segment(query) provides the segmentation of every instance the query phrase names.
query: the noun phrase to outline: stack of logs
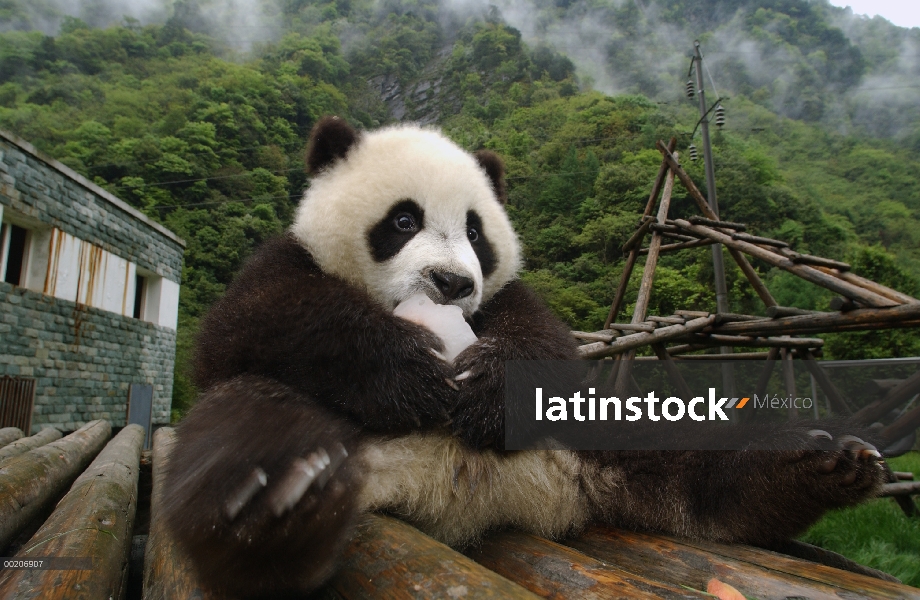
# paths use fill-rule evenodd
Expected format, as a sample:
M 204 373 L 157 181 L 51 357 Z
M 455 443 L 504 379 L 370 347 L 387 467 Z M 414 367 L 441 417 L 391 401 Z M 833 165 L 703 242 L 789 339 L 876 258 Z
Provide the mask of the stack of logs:
M 497 532 L 463 555 L 390 516 L 365 515 L 346 550 L 341 568 L 324 589 L 310 597 L 343 599 L 463 597 L 467 600 L 505 598 L 712 598 L 703 591 L 712 577 L 731 585 L 749 597 L 778 600 L 789 596 L 815 598 L 920 598 L 920 590 L 897 583 L 893 578 L 821 549 L 794 541 L 780 549 L 789 556 L 746 546 L 691 541 L 595 526 L 561 543 L 513 531 Z M 225 599 L 201 587 L 190 562 L 175 545 L 160 515 L 162 479 L 174 441 L 174 431 L 164 427 L 155 432 L 152 454 L 143 450 L 144 429 L 137 425 L 126 426 L 112 440 L 110 423 L 97 420 L 62 438 L 43 432 L 25 439 L 20 431 L 0 430 L 0 445 L 30 439 L 31 449 L 9 455 L 0 466 L 0 553 L 20 559 L 56 560 L 55 570 L 0 570 L 0 598 L 76 598 Z

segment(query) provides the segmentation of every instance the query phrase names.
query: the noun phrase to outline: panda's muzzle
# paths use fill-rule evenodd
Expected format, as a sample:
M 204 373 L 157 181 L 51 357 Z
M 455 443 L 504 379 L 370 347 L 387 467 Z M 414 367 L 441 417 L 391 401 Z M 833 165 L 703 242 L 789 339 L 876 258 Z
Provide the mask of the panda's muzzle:
M 447 302 L 464 298 L 471 295 L 474 290 L 474 281 L 470 278 L 453 273 L 445 272 L 431 271 L 429 275 L 436 288 L 441 292 Z

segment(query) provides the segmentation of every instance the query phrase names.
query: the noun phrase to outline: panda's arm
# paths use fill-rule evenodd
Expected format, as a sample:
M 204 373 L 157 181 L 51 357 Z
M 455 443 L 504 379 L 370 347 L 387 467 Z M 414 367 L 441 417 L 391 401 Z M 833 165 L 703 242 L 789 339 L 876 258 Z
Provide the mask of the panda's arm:
M 364 292 L 340 279 L 322 273 L 305 250 L 289 236 L 268 243 L 256 253 L 201 324 L 196 359 L 196 378 L 201 390 L 244 373 L 276 380 L 308 395 L 322 405 L 349 416 L 370 429 L 393 433 L 446 423 L 446 408 L 455 402 L 456 391 L 447 384 L 454 372 L 431 352 L 441 348 L 441 341 L 427 329 L 391 315 Z
M 459 397 L 452 410 L 452 425 L 454 432 L 472 447 L 502 447 L 504 428 L 504 362 L 508 360 L 564 360 L 577 358 L 576 346 L 569 329 L 541 301 L 534 292 L 517 280 L 507 285 L 485 304 L 475 316 L 473 322 L 473 330 L 480 339 L 457 357 L 454 366 L 457 374 L 467 374 L 461 376 Z

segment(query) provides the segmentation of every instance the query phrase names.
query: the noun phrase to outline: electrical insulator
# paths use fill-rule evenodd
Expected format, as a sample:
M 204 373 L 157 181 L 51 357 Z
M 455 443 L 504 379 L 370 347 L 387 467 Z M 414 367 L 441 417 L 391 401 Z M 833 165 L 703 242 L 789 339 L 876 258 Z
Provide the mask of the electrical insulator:
M 690 159 L 691 161 L 695 161 L 698 160 L 698 154 L 696 146 L 694 144 L 690 144 L 688 148 Z
M 715 122 L 717 126 L 721 128 L 725 123 L 725 111 L 721 104 L 716 107 L 715 112 Z
M 695 88 L 694 84 L 692 80 L 688 80 L 686 86 L 686 94 L 688 98 L 693 98 L 695 95 Z

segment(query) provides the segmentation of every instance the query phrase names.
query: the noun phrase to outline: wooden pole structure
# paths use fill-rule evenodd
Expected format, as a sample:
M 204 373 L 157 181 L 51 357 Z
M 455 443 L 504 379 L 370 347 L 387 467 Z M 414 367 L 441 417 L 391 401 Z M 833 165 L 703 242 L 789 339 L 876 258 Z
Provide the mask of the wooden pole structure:
M 27 570 L 7 571 L 0 576 L 0 597 L 30 597 L 32 590 L 42 590 L 42 597 L 51 600 L 78 598 L 123 598 L 126 591 L 128 564 L 137 500 L 137 486 L 140 467 L 140 457 L 145 431 L 140 425 L 133 424 L 125 427 L 102 451 L 89 467 L 76 481 L 41 528 L 17 554 L 16 558 L 44 557 L 71 558 L 90 557 L 91 568 L 64 570 Z
M 632 247 L 626 260 L 619 284 L 612 304 L 603 328 L 608 329 L 611 323 L 615 320 L 624 300 L 626 289 L 639 253 L 641 240 Z M 657 201 L 659 193 L 669 169 L 667 161 L 663 160 L 653 186 L 643 214 L 643 219 L 650 216 Z M 676 138 L 671 138 L 669 144 L 665 147 L 669 154 L 676 148 Z
M 870 404 L 858 411 L 854 416 L 855 419 L 863 423 L 871 423 L 882 417 L 902 404 L 914 395 L 920 392 L 920 369 L 912 375 L 890 390 L 883 399 Z
M 660 140 L 657 145 L 665 160 L 694 200 L 705 218 L 715 221 L 720 221 L 719 217 L 710 208 L 706 200 L 672 153 Z M 766 306 L 776 306 L 776 302 L 747 260 L 741 253 L 734 253 L 730 248 L 730 253 Z
M 785 390 L 790 397 L 794 399 L 797 395 L 795 383 L 795 378 L 792 352 L 786 348 L 780 348 L 782 359 L 783 375 Z M 794 406 L 791 400 L 788 409 L 788 416 L 789 420 L 795 420 L 797 417 L 797 410 Z
M 668 375 L 672 382 L 677 388 L 683 398 L 692 398 L 693 394 L 677 367 L 673 360 L 662 343 L 656 343 L 651 345 L 652 348 L 659 360 L 662 361 Z
M 818 363 L 810 351 L 805 350 L 800 354 L 804 360 L 804 364 L 814 378 L 816 382 L 826 394 L 834 411 L 841 415 L 849 415 L 853 412 L 850 404 L 843 395 L 836 387 L 830 379 L 824 370 Z
M 674 222 L 682 228 L 730 247 L 760 259 L 767 263 L 790 272 L 804 279 L 835 292 L 873 307 L 883 307 L 896 306 L 898 303 L 885 297 L 827 274 L 817 269 L 804 265 L 795 263 L 790 259 L 750 243 L 734 239 L 730 236 L 711 228 L 699 225 L 694 225 L 684 220 L 678 219 Z
M 75 432 L 61 439 L 15 457 L 0 468 L 0 548 L 4 548 L 36 517 L 49 508 L 65 491 L 103 447 L 111 434 L 111 427 L 107 421 L 99 420 L 88 423 Z
M 659 231 L 653 231 L 634 310 L 631 323 L 638 324 L 645 320 L 650 299 L 662 236 Z M 668 168 L 656 219 L 657 225 L 664 225 L 667 218 L 674 186 L 675 174 Z M 628 383 L 631 376 L 631 360 L 634 356 L 634 351 L 630 351 L 619 371 L 615 387 L 615 392 L 618 397 L 625 397 Z

